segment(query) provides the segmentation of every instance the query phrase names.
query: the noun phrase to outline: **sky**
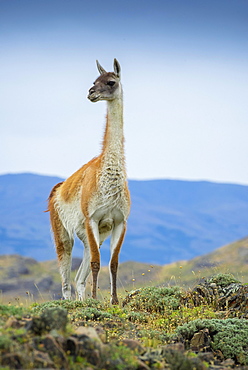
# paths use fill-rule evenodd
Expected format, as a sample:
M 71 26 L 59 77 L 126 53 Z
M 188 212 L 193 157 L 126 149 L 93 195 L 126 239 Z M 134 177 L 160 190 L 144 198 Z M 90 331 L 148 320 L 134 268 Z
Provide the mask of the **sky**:
M 106 102 L 91 103 L 87 98 L 87 92 L 98 75 L 95 62 L 97 58 L 106 70 L 113 71 L 113 59 L 117 58 L 121 66 L 124 95 L 125 144 L 127 171 L 129 179 L 163 179 L 204 180 L 248 185 L 248 102 L 248 0 L 127 0 L 123 1 L 109 0 L 0 0 L 0 174 L 28 172 L 54 176 L 67 177 L 100 152 L 105 120 Z

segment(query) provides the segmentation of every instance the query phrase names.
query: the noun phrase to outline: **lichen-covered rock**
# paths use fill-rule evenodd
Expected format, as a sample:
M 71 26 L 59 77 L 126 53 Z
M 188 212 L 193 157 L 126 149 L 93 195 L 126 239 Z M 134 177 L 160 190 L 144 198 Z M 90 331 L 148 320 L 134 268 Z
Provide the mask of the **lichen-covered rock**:
M 48 353 L 42 352 L 43 351 L 34 350 L 33 353 L 33 357 L 32 361 L 34 368 L 44 369 L 47 368 L 54 368 L 55 366 Z
M 124 345 L 131 349 L 133 351 L 137 354 L 141 355 L 141 354 L 145 353 L 145 349 L 144 346 L 142 346 L 140 342 L 136 340 L 130 339 L 124 339 L 119 342 L 120 345 Z
M 230 274 L 217 274 L 210 278 L 203 281 L 199 283 L 187 297 L 185 303 L 192 301 L 195 306 L 198 306 L 205 303 L 210 304 L 214 306 L 216 310 L 229 310 L 234 312 L 235 316 L 248 317 L 248 286 L 243 285 Z
M 91 327 L 80 326 L 75 329 L 75 333 L 78 337 L 82 337 L 85 336 L 90 338 L 94 340 L 100 345 L 102 345 L 102 341 L 101 341 L 97 332 L 95 328 Z
M 12 369 L 21 369 L 25 368 L 24 363 L 25 365 L 25 360 L 23 355 L 20 353 L 10 353 L 2 356 L 1 364 L 7 368 Z
M 192 351 L 196 351 L 198 352 L 202 350 L 206 351 L 210 349 L 210 340 L 209 331 L 206 327 L 205 329 L 201 330 L 193 335 L 192 339 L 190 341 L 190 348 Z
M 178 327 L 176 331 L 178 340 L 184 341 L 186 348 L 189 347 L 196 333 L 202 334 L 204 330 L 209 336 L 208 343 L 210 346 L 212 351 L 223 355 L 223 359 L 231 358 L 238 363 L 248 365 L 248 321 L 244 319 L 240 319 L 234 318 L 235 319 L 218 320 L 220 319 L 202 320 L 198 319 Z M 200 350 L 201 346 L 197 349 Z
M 63 365 L 64 369 L 68 367 L 66 354 L 63 349 L 56 340 L 53 336 L 48 334 L 43 338 L 40 340 L 39 344 L 50 357 L 53 358 L 57 365 Z
M 27 329 L 32 332 L 39 335 L 45 332 L 48 332 L 54 329 L 58 330 L 65 331 L 66 326 L 67 322 L 67 312 L 65 309 L 58 307 L 51 307 L 53 308 L 48 308 L 42 313 L 40 317 L 34 317 L 27 326 Z
M 23 327 L 27 324 L 27 320 L 17 320 L 15 317 L 11 316 L 13 317 L 9 317 L 4 326 L 4 328 L 13 328 L 17 329 Z
M 208 368 L 198 359 L 192 359 L 188 357 L 181 351 L 176 350 L 169 346 L 164 346 L 157 349 L 149 349 L 146 353 L 139 357 L 139 359 L 147 364 L 151 369 L 155 368 L 164 369 L 170 369 L 191 370 L 205 370 Z

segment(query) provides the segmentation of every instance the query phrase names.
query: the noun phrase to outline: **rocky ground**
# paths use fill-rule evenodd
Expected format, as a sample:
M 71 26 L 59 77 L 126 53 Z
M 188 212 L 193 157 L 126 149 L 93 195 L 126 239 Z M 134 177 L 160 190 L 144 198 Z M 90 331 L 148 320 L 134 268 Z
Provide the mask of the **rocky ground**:
M 1 329 L 0 346 L 1 356 L 0 369 L 111 369 L 124 370 L 141 369 L 201 370 L 208 369 L 248 369 L 248 286 L 240 283 L 230 275 L 219 274 L 199 283 L 193 291 L 184 291 L 178 287 L 147 287 L 129 293 L 122 301 L 121 306 L 111 306 L 108 302 L 89 299 L 83 302 L 75 301 L 49 301 L 25 307 L 19 304 L 0 305 L 0 325 Z

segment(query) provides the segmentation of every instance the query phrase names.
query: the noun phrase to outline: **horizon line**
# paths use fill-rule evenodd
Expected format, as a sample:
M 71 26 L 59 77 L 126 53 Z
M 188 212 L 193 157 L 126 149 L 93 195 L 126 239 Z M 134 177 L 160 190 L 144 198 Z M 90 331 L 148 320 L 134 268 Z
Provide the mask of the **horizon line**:
M 189 182 L 200 182 L 213 183 L 227 185 L 231 185 L 248 186 L 248 183 L 236 182 L 227 181 L 221 180 L 217 180 L 202 178 L 197 179 L 181 178 L 162 177 L 146 178 L 136 178 L 128 177 L 128 181 L 146 182 L 157 181 L 168 181 Z M 56 177 L 60 179 L 65 180 L 70 176 L 66 177 L 60 175 L 52 174 L 47 174 L 30 171 L 22 171 L 18 172 L 6 172 L 0 173 L 0 176 L 15 175 L 31 175 L 49 177 Z

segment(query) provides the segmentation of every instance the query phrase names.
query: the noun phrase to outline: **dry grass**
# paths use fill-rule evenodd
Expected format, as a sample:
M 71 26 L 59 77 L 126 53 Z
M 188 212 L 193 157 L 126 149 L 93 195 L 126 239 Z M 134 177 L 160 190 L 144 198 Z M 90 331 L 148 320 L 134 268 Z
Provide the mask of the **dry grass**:
M 229 273 L 233 274 L 235 278 L 244 283 L 248 281 L 248 271 L 247 267 L 248 259 L 248 238 L 242 240 L 220 248 L 209 254 L 195 258 L 189 261 L 181 261 L 162 266 L 135 262 L 131 261 L 120 264 L 118 275 L 118 289 L 120 297 L 125 297 L 128 291 L 138 289 L 147 286 L 164 286 L 168 287 L 177 285 L 185 289 L 193 288 L 196 285 L 203 279 L 219 273 Z M 60 284 L 60 279 L 57 261 L 47 261 L 28 264 L 29 274 L 20 274 L 16 277 L 11 278 L 10 271 L 20 263 L 20 256 L 13 255 L 11 256 L 0 256 L 0 276 L 1 282 L 6 282 L 16 284 L 18 288 L 20 282 L 22 282 L 22 288 L 3 293 L 1 293 L 0 302 L 5 303 L 9 302 L 14 303 L 18 300 L 24 304 L 32 302 L 41 302 L 49 300 L 58 299 L 61 291 Z M 109 299 L 110 292 L 109 271 L 107 266 L 104 266 L 100 269 L 98 295 L 99 299 Z M 42 290 L 39 283 L 41 279 L 49 276 L 53 282 L 51 288 L 46 291 Z M 87 285 L 87 297 L 91 296 L 91 278 L 89 278 Z M 25 287 L 25 281 L 33 282 L 32 290 Z M 72 282 L 75 276 L 76 271 L 72 271 Z M 25 258 L 21 256 L 23 264 L 25 264 Z

